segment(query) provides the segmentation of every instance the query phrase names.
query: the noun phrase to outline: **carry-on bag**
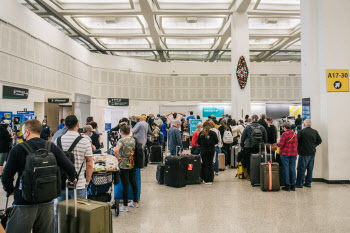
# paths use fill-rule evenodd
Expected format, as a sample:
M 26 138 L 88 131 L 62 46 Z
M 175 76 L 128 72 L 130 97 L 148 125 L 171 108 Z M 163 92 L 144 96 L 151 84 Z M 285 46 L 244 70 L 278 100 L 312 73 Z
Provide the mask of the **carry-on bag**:
M 150 148 L 150 161 L 151 165 L 153 163 L 162 163 L 163 161 L 163 155 L 162 146 L 160 145 L 152 145 Z
M 237 168 L 237 160 L 238 154 L 241 150 L 240 146 L 233 146 L 231 150 L 231 156 L 230 167 L 233 168 Z
M 279 171 L 279 164 L 273 161 L 271 155 L 271 159 L 268 163 L 267 160 L 267 153 L 265 149 L 265 163 L 261 163 L 260 166 L 260 187 L 262 191 L 278 191 L 280 190 Z M 271 147 L 270 150 L 271 152 Z
M 6 229 L 8 219 L 8 215 L 9 216 L 12 209 L 12 207 L 8 208 L 8 200 L 10 195 L 8 194 L 6 194 L 5 208 L 2 210 L 0 210 L 0 221 L 3 228 Z
M 186 179 L 186 183 L 187 185 L 196 184 L 201 184 L 201 159 L 200 155 L 191 155 L 187 156 L 187 164 Z
M 240 179 L 246 179 L 248 177 L 248 173 L 247 168 L 244 168 L 241 162 L 238 162 L 237 168 L 237 172 L 236 177 L 238 177 Z
M 260 163 L 264 161 L 263 160 L 261 149 L 261 145 L 260 143 L 259 149 L 259 153 L 253 154 L 251 154 L 250 161 L 250 177 L 251 185 L 254 186 L 259 186 L 260 184 Z
M 225 154 L 223 153 L 219 153 L 218 156 L 219 166 L 219 170 L 225 170 Z
M 164 180 L 165 166 L 164 164 L 158 164 L 157 168 L 156 177 L 158 184 L 164 184 Z
M 123 200 L 123 187 L 122 182 L 118 182 L 120 183 L 114 186 L 114 199 L 119 200 Z M 137 192 L 138 198 L 137 196 L 138 201 L 140 199 L 141 189 L 141 173 L 139 168 L 136 168 L 136 182 L 138 189 L 138 194 Z M 129 188 L 128 197 L 129 200 L 133 200 L 133 194 L 131 184 L 129 184 Z
M 76 186 L 74 186 L 74 198 L 69 200 L 68 199 L 68 186 L 66 186 L 66 201 L 59 202 L 57 206 L 58 216 L 58 233 L 95 233 L 97 232 L 112 233 L 112 218 L 111 205 L 108 203 L 89 200 L 87 199 L 77 198 L 77 193 Z
M 187 156 L 167 156 L 165 159 L 165 166 L 164 183 L 165 185 L 178 188 L 187 186 L 186 185 L 186 181 L 187 163 Z

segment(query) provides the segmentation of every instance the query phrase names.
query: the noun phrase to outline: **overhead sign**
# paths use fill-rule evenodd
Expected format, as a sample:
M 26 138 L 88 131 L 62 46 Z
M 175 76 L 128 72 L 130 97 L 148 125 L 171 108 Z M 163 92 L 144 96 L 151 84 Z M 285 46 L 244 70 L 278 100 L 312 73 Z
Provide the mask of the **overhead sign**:
M 191 119 L 190 121 L 189 119 L 190 129 L 190 135 L 192 136 L 194 132 L 197 128 L 197 124 L 200 123 L 202 123 L 202 120 L 198 119 Z
M 224 107 L 203 107 L 203 117 L 208 117 L 213 115 L 215 117 L 222 117 L 220 116 L 224 115 Z
M 17 114 L 26 115 L 34 115 L 34 111 L 17 111 Z
M 3 85 L 3 98 L 6 99 L 27 99 L 29 94 L 29 90 L 28 89 L 20 88 L 9 86 Z
M 129 99 L 113 98 L 108 98 L 108 105 L 111 106 L 129 106 Z
M 327 92 L 349 92 L 349 71 L 346 69 L 331 69 L 327 70 Z
M 48 101 L 48 103 L 55 103 L 59 104 L 63 103 L 67 103 L 69 102 L 69 98 L 49 98 Z
M 311 112 L 310 105 L 311 103 L 310 98 L 303 98 L 302 101 L 302 117 L 304 120 L 307 119 L 311 119 Z

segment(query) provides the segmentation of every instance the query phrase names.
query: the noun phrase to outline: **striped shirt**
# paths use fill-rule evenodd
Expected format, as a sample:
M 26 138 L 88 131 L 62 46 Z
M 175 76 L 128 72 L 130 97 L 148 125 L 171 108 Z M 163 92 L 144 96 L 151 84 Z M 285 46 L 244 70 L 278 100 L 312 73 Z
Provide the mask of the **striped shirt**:
M 72 152 L 73 152 L 75 159 L 75 164 L 74 162 L 75 169 L 78 175 L 81 166 L 84 161 L 85 161 L 85 163 L 79 175 L 77 186 L 77 189 L 84 189 L 85 187 L 86 181 L 85 177 L 86 165 L 86 161 L 85 157 L 92 156 L 93 156 L 92 152 L 91 143 L 84 136 L 84 138 L 80 140 L 78 144 L 75 147 Z M 78 132 L 72 131 L 67 131 L 67 133 L 61 137 L 62 147 L 63 151 L 67 151 L 76 138 L 80 135 Z

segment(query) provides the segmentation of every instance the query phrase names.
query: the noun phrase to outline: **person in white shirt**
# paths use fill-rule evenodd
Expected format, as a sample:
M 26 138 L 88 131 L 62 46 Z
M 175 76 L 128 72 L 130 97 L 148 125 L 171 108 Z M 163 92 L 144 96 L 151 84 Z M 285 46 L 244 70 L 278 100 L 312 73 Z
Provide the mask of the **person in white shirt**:
M 219 173 L 219 165 L 218 154 L 220 153 L 220 149 L 221 149 L 223 145 L 222 140 L 220 133 L 220 132 L 217 128 L 216 130 L 215 123 L 213 121 L 209 121 L 209 126 L 210 124 L 211 131 L 213 131 L 217 134 L 218 140 L 218 144 L 215 145 L 215 150 L 216 154 L 214 158 L 215 160 L 215 175 L 218 175 Z
M 173 113 L 170 113 L 164 116 L 166 116 L 168 120 L 168 121 L 170 124 L 170 128 L 174 125 L 175 125 L 176 120 L 177 121 L 180 121 L 181 123 L 181 119 L 185 116 L 185 114 L 176 112 L 171 112 Z M 179 127 L 180 132 L 181 131 L 181 127 Z

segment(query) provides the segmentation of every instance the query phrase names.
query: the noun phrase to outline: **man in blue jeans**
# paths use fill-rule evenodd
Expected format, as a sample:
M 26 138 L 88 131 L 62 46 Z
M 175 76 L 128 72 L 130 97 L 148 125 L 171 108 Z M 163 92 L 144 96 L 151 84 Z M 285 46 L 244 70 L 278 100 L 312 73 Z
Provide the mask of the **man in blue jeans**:
M 311 128 L 311 120 L 307 118 L 304 122 L 304 129 L 298 132 L 297 136 L 298 138 L 298 148 L 299 158 L 297 170 L 297 175 L 296 188 L 303 188 L 303 186 L 311 188 L 313 170 L 316 151 L 316 147 L 322 143 L 322 139 L 317 131 Z M 306 170 L 307 172 L 306 179 L 305 174 Z

